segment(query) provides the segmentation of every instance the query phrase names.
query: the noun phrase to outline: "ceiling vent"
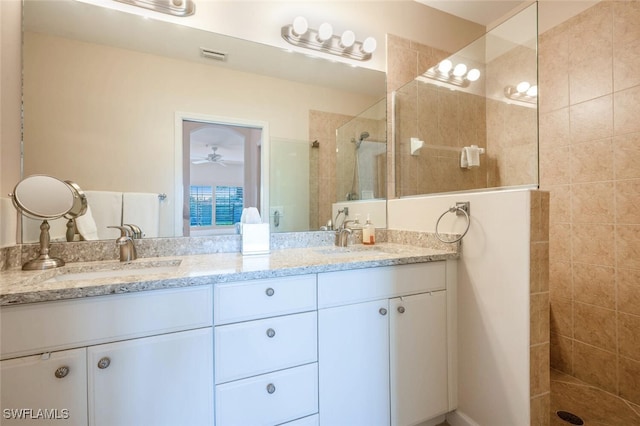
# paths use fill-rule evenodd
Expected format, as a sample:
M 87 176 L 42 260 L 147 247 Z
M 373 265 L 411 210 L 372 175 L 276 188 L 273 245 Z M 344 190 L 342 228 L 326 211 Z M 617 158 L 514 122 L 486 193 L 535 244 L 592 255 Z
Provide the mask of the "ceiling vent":
M 226 61 L 227 55 L 226 53 L 217 51 L 210 49 L 205 48 L 201 48 L 201 55 L 206 58 L 212 59 L 220 61 Z

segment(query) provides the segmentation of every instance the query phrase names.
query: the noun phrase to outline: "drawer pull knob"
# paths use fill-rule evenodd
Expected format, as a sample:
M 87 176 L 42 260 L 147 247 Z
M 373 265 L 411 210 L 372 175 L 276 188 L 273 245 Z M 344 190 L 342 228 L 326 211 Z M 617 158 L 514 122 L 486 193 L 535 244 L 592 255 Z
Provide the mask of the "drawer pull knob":
M 271 394 L 275 393 L 276 389 L 275 385 L 271 383 L 269 384 L 268 384 L 266 388 L 268 393 Z
M 62 366 L 55 370 L 55 374 L 54 372 L 56 378 L 63 378 L 67 376 L 70 370 L 68 366 Z
M 105 369 L 109 367 L 111 361 L 109 357 L 103 357 L 98 361 L 97 365 L 99 369 Z
M 379 311 L 380 314 L 384 316 L 385 315 L 387 314 L 387 309 L 383 308 L 380 308 Z
M 273 288 L 267 288 L 266 291 L 266 295 L 270 297 L 274 295 L 275 292 Z
M 402 314 L 403 313 L 405 312 L 405 308 L 403 306 L 399 306 L 397 310 L 398 310 L 398 312 Z
M 269 338 L 273 338 L 274 337 L 276 333 L 274 329 L 270 328 L 269 328 L 266 333 Z

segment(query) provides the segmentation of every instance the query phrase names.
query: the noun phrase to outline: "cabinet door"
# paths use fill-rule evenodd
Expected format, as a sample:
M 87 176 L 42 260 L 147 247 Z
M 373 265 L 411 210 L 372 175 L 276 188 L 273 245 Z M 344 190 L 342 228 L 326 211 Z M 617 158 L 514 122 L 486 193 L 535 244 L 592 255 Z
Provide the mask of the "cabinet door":
M 213 357 L 212 328 L 201 329 L 88 347 L 89 425 L 121 426 L 132 425 L 211 425 L 213 421 Z
M 447 412 L 448 407 L 447 374 L 448 370 L 447 349 L 446 291 L 434 292 L 393 299 L 390 302 L 391 417 L 393 426 L 404 426 L 415 425 Z
M 388 299 L 377 301 L 344 306 L 319 310 L 318 316 L 319 344 L 319 368 L 320 424 L 324 426 L 366 426 L 389 425 L 389 344 Z
M 58 425 L 87 425 L 87 401 L 86 350 L 83 348 L 7 360 L 0 362 L 2 420 L 1 425 L 38 425 L 54 423 Z

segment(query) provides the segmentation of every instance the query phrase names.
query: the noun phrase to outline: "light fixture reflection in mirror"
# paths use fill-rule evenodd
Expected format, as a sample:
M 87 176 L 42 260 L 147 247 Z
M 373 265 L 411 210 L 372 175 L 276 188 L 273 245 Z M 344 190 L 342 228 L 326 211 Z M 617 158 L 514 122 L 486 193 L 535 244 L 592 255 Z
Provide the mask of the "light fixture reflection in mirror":
M 471 82 L 475 82 L 480 78 L 481 74 L 480 70 L 476 68 L 468 69 L 467 65 L 463 63 L 459 63 L 454 66 L 452 60 L 446 59 L 441 61 L 438 65 L 432 67 L 419 77 L 419 79 L 428 79 L 451 84 L 460 87 L 468 87 Z
M 322 23 L 317 30 L 310 28 L 305 17 L 299 16 L 293 20 L 292 24 L 283 26 L 281 30 L 281 35 L 284 40 L 293 45 L 339 56 L 349 59 L 364 61 L 371 59 L 373 53 L 377 47 L 377 41 L 372 37 L 367 37 L 361 42 L 356 40 L 355 32 L 346 29 L 341 35 L 334 34 L 333 26 L 327 22 Z
M 40 227 L 40 253 L 38 257 L 25 263 L 21 269 L 26 270 L 44 270 L 59 267 L 65 264 L 62 259 L 54 258 L 49 255 L 50 239 L 48 220 L 56 219 L 70 214 L 75 218 L 86 211 L 86 202 L 76 200 L 81 196 L 81 192 L 76 184 L 72 185 L 53 177 L 45 175 L 32 175 L 21 180 L 15 187 L 11 195 L 14 206 L 25 216 L 43 221 Z

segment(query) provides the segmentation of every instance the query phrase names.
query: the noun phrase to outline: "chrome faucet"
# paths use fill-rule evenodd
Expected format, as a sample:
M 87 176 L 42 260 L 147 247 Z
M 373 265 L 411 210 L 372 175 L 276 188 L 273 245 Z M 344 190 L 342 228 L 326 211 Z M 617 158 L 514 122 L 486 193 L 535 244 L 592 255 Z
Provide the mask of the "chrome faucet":
M 119 249 L 120 262 L 126 262 L 131 261 L 137 259 L 137 254 L 135 246 L 133 240 L 132 236 L 133 232 L 129 227 L 123 226 L 108 226 L 108 228 L 113 228 L 121 230 L 121 236 L 116 239 L 116 244 Z
M 143 237 L 143 233 L 140 227 L 134 224 L 123 224 L 123 226 L 128 227 L 131 231 L 131 237 L 134 239 L 140 239 Z
M 344 220 L 341 224 L 336 230 L 336 235 L 335 242 L 336 246 L 341 247 L 347 247 L 349 240 L 349 236 L 352 235 L 352 229 L 347 226 L 350 222 L 357 222 L 353 220 Z

